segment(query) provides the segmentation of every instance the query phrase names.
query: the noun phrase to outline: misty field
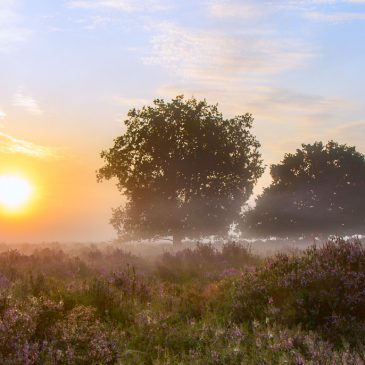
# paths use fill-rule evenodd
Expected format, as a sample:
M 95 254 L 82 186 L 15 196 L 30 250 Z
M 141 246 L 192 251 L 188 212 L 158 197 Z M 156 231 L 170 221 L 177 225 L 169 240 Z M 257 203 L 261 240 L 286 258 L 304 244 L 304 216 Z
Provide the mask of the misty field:
M 179 250 L 169 249 L 149 257 L 131 253 L 115 245 L 77 245 L 71 246 L 55 244 L 28 246 L 10 250 L 4 246 L 0 255 L 0 364 L 161 364 L 319 364 L 365 364 L 365 251 L 360 241 L 336 239 L 319 245 L 311 245 L 303 249 L 293 246 L 287 253 L 279 252 L 268 258 L 257 255 L 254 244 L 226 243 L 217 248 L 209 244 L 199 244 Z

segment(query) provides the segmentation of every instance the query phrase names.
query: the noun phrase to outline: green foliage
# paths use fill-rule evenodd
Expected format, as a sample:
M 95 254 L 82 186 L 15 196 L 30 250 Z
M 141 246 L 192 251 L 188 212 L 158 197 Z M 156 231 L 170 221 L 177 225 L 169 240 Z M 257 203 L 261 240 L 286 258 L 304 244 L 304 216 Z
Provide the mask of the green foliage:
M 286 154 L 280 164 L 271 166 L 272 183 L 257 200 L 255 209 L 247 213 L 245 219 L 245 227 L 250 228 L 253 233 L 259 234 L 280 235 L 308 233 L 315 234 L 321 233 L 328 234 L 355 234 L 365 224 L 365 156 L 356 151 L 355 147 L 339 144 L 332 141 L 323 146 L 322 142 L 304 145 L 293 154 Z
M 98 171 L 98 180 L 117 178 L 118 187 L 127 199 L 126 207 L 114 210 L 112 222 L 114 226 L 119 232 L 125 232 L 134 236 L 168 235 L 172 234 L 177 241 L 186 235 L 219 234 L 227 231 L 230 224 L 239 218 L 240 209 L 250 196 L 254 185 L 263 172 L 261 157 L 259 151 L 260 144 L 250 132 L 253 120 L 250 114 L 228 119 L 223 118 L 216 105 L 208 105 L 206 101 L 199 101 L 193 98 L 185 100 L 183 96 L 178 96 L 170 102 L 156 99 L 153 106 L 144 107 L 140 110 L 133 109 L 129 111 L 128 118 L 125 122 L 127 132 L 114 140 L 114 146 L 100 155 L 105 161 L 105 166 Z

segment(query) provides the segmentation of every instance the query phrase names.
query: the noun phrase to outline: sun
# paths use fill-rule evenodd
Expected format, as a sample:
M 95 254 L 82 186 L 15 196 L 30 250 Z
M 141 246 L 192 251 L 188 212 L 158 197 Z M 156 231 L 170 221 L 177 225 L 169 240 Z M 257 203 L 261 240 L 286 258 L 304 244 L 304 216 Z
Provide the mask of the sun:
M 2 208 L 12 212 L 18 211 L 23 209 L 31 199 L 33 192 L 33 188 L 27 179 L 19 176 L 7 175 L 2 175 L 0 178 L 0 205 Z

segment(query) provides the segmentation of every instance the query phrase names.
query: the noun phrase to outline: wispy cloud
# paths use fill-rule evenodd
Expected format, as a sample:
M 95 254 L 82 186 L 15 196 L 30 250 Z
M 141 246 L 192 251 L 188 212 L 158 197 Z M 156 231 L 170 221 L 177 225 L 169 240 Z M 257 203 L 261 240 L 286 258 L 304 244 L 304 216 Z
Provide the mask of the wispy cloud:
M 35 144 L 31 142 L 16 138 L 4 133 L 0 132 L 0 153 L 7 154 L 21 154 L 26 155 L 32 157 L 46 159 L 53 159 L 58 157 L 56 152 L 50 148 Z
M 159 11 L 168 9 L 170 7 L 167 2 L 156 0 L 72 0 L 67 3 L 67 5 L 72 8 L 93 9 L 108 9 L 117 10 L 125 12 L 150 11 Z
M 43 111 L 39 106 L 37 101 L 32 97 L 28 95 L 25 95 L 22 90 L 20 90 L 14 95 L 13 104 L 13 105 L 24 109 L 28 112 L 35 115 L 40 115 L 44 112 Z
M 100 14 L 96 13 L 96 14 L 92 13 L 87 15 L 86 16 L 76 20 L 76 23 L 82 26 L 84 29 L 89 30 L 95 30 L 101 27 L 104 27 L 109 26 L 113 24 L 119 23 L 119 18 L 114 14 Z
M 246 85 L 232 85 L 228 88 L 222 87 L 212 88 L 203 86 L 199 87 L 176 85 L 165 85 L 159 89 L 157 95 L 162 98 L 170 98 L 182 93 L 189 97 L 193 95 L 199 99 L 206 98 L 211 105 L 219 102 L 219 108 L 227 118 L 237 115 L 241 115 L 247 112 L 252 113 L 255 119 L 254 127 L 255 132 L 262 144 L 263 157 L 267 163 L 273 163 L 282 157 L 283 152 L 294 149 L 304 142 L 310 143 L 317 139 L 328 140 L 337 138 L 339 134 L 336 130 L 336 125 L 343 125 L 347 119 L 349 112 L 357 107 L 353 102 L 343 98 L 302 92 L 294 89 L 286 89 L 270 86 L 264 86 L 253 83 Z M 359 133 L 359 139 L 364 135 Z M 364 142 L 360 143 L 365 146 Z
M 270 86 L 248 85 L 244 86 L 238 85 L 228 89 L 215 89 L 190 87 L 184 88 L 165 85 L 159 89 L 159 94 L 163 97 L 173 97 L 179 93 L 183 93 L 187 95 L 194 95 L 199 98 L 206 97 L 210 103 L 216 103 L 219 99 L 221 108 L 231 116 L 250 112 L 257 116 L 262 120 L 271 120 L 276 123 L 287 122 L 294 123 L 299 118 L 306 117 L 307 120 L 312 119 L 314 124 L 320 118 L 338 113 L 341 109 L 344 113 L 355 106 L 348 100 L 337 97 L 328 97 L 321 95 L 309 94 L 290 89 L 279 88 Z
M 333 13 L 315 12 L 308 12 L 303 15 L 308 19 L 320 22 L 339 23 L 349 22 L 357 20 L 365 20 L 365 12 L 361 13 L 347 12 L 337 12 Z
M 317 115 L 321 115 L 340 109 L 344 110 L 353 106 L 350 101 L 334 97 L 325 97 L 321 95 L 312 94 L 308 94 L 288 89 L 268 87 L 257 87 L 251 96 L 248 95 L 249 105 L 253 106 L 255 110 L 267 110 L 271 113 L 275 112 L 279 112 L 279 116 L 284 111 L 290 112 L 292 116 L 294 113 L 298 114 Z
M 81 25 L 83 29 L 93 31 L 101 28 L 112 27 L 116 27 L 119 29 L 129 30 L 130 24 L 135 23 L 140 27 L 140 21 L 135 18 L 138 15 L 147 15 L 153 17 L 157 13 L 166 11 L 172 8 L 172 2 L 168 0 L 68 0 L 65 5 L 70 9 L 80 10 L 82 15 L 76 18 L 74 23 Z M 123 21 L 121 21 L 121 17 L 123 17 Z M 126 14 L 128 18 L 125 17 Z
M 7 114 L 0 109 L 0 128 L 1 128 L 3 127 L 2 120 L 5 119 L 6 115 Z
M 25 41 L 30 37 L 31 31 L 21 25 L 20 17 L 18 13 L 17 2 L 16 0 L 1 0 L 0 3 L 0 52 L 9 52 L 13 50 L 17 44 Z
M 151 54 L 144 59 L 144 63 L 160 65 L 167 68 L 184 78 L 201 82 L 220 82 L 228 80 L 234 80 L 238 77 L 247 77 L 276 73 L 302 65 L 313 56 L 313 50 L 305 43 L 295 39 L 286 39 L 280 38 L 270 33 L 252 31 L 248 32 L 237 33 L 194 30 L 180 27 L 171 23 L 163 23 L 154 27 L 156 33 L 151 38 Z
M 249 20 L 254 20 L 266 15 L 271 15 L 276 12 L 280 12 L 283 10 L 296 12 L 299 15 L 306 19 L 319 22 L 339 23 L 348 22 L 359 20 L 365 20 L 365 13 L 364 9 L 352 9 L 352 11 L 338 11 L 338 5 L 360 5 L 365 4 L 365 0 L 275 0 L 277 1 L 267 0 L 258 1 L 248 0 L 243 1 L 235 0 L 208 0 L 207 5 L 208 13 L 217 18 L 237 18 Z
M 256 18 L 263 14 L 263 10 L 261 6 L 256 3 L 255 4 L 248 1 L 244 2 L 235 2 L 227 0 L 212 0 L 208 2 L 208 14 L 214 17 L 219 18 L 238 18 L 249 19 Z
M 293 10 L 299 10 L 303 18 L 318 22 L 325 22 L 334 24 L 354 21 L 365 20 L 365 10 L 363 7 L 351 8 L 351 11 L 341 11 L 339 5 L 365 5 L 365 0 L 297 0 L 291 1 L 287 0 L 283 2 L 282 6 L 286 7 Z
M 109 24 L 113 22 L 113 18 L 111 17 L 104 16 L 98 15 L 93 15 L 89 17 L 86 22 L 87 23 L 86 28 L 91 29 L 95 29 L 100 26 L 104 26 Z

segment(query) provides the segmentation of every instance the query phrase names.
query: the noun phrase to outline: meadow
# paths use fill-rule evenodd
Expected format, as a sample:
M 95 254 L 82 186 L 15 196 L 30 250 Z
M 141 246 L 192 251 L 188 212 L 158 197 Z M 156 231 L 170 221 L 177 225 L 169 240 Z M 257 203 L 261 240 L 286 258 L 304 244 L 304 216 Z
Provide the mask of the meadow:
M 321 244 L 311 245 L 303 249 L 295 247 L 285 253 L 281 250 L 269 257 L 263 257 L 246 243 L 228 242 L 216 247 L 210 244 L 199 244 L 178 250 L 162 248 L 157 254 L 144 257 L 118 245 L 30 245 L 11 249 L 3 245 L 0 257 L 0 363 L 9 365 L 54 364 L 194 364 L 198 365 L 239 364 L 365 364 L 365 249 L 359 240 L 335 239 Z

